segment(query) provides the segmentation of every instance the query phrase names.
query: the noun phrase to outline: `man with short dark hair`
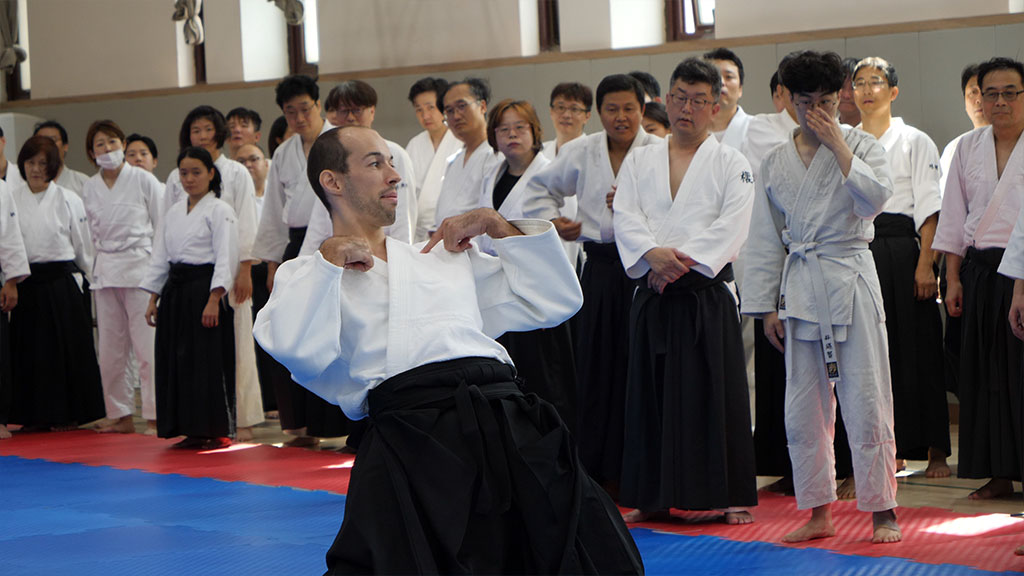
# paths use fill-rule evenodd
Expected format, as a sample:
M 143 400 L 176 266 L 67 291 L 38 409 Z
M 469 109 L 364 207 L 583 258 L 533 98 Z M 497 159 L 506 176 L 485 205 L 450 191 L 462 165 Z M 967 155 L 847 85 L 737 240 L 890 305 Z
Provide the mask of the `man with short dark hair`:
M 328 574 L 359 573 L 641 573 L 640 555 L 611 502 L 580 467 L 569 432 L 551 405 L 519 388 L 508 354 L 493 338 L 505 332 L 555 326 L 577 311 L 583 299 L 574 272 L 561 254 L 554 227 L 546 221 L 505 221 L 494 209 L 480 208 L 444 221 L 426 246 L 413 246 L 388 238 L 382 229 L 395 221 L 399 176 L 390 165 L 390 151 L 383 139 L 369 128 L 350 126 L 321 135 L 310 154 L 307 176 L 332 217 L 333 234 L 316 253 L 282 265 L 272 298 L 258 317 L 255 330 L 259 342 L 290 369 L 297 381 L 343 408 L 350 417 L 372 422 L 357 455 L 341 528 L 327 556 Z M 482 233 L 491 237 L 497 258 L 480 252 L 471 240 Z
M 1013 292 L 1013 280 L 997 273 L 1024 198 L 1024 137 L 1024 64 L 1008 58 L 994 58 L 979 65 L 978 76 L 985 116 L 992 124 L 969 133 L 961 139 L 951 163 L 933 248 L 947 254 L 945 305 L 949 316 L 962 318 L 959 391 L 960 409 L 959 478 L 992 478 L 988 483 L 971 493 L 970 499 L 996 498 L 1013 493 L 1012 481 L 1021 479 L 1021 387 L 1022 354 L 1021 341 L 1013 337 L 1006 324 Z
M 432 232 L 446 218 L 467 212 L 478 206 L 483 178 L 501 159 L 488 143 L 486 117 L 490 96 L 490 87 L 482 78 L 468 77 L 463 80 L 449 84 L 438 96 L 438 105 L 444 114 L 450 131 L 463 143 L 463 148 L 455 155 L 449 158 L 436 207 Z
M 61 162 L 61 167 L 53 183 L 73 191 L 80 197 L 85 183 L 89 178 L 86 174 L 72 169 L 66 165 L 66 157 L 69 147 L 68 134 L 65 128 L 59 123 L 53 120 L 47 120 L 38 124 L 34 127 L 33 136 L 44 136 L 54 141 L 58 148 Z
M 615 242 L 612 207 L 620 168 L 629 152 L 661 140 L 644 132 L 641 125 L 644 106 L 642 85 L 629 75 L 616 74 L 605 77 L 597 86 L 596 101 L 604 131 L 573 140 L 563 147 L 554 161 L 538 173 L 529 183 L 523 210 L 527 216 L 551 220 L 564 240 L 582 243 L 587 257 L 581 280 L 585 297 L 584 305 L 578 317 L 574 342 L 577 359 L 579 434 L 581 457 L 589 473 L 613 493 L 617 493 L 622 466 L 629 314 L 634 285 L 625 273 Z M 579 210 L 574 221 L 559 213 L 567 198 L 576 196 Z
M 858 64 L 860 60 L 856 58 L 848 57 L 843 59 L 843 67 L 845 76 L 843 86 L 840 92 L 839 117 L 840 122 L 849 126 L 858 126 L 861 122 L 861 112 L 856 104 L 853 86 L 854 75 Z
M 946 145 L 940 157 L 940 163 L 942 170 L 940 186 L 944 191 L 953 155 L 961 139 L 972 130 L 989 125 L 989 120 L 985 118 L 981 90 L 978 84 L 978 64 L 969 64 L 963 70 L 961 76 L 961 87 L 964 100 L 965 112 L 972 124 L 972 129 L 956 137 Z
M 779 80 L 777 69 L 772 75 L 770 79 L 770 90 L 773 106 L 777 114 L 785 109 L 785 99 L 784 88 Z
M 258 145 L 261 135 L 260 131 L 262 122 L 260 115 L 254 110 L 242 107 L 237 107 L 228 112 L 226 117 L 228 133 L 228 137 L 226 143 L 228 147 L 228 156 L 234 159 L 242 146 L 247 144 Z
M 746 288 L 742 303 L 743 313 L 763 319 L 765 335 L 780 352 L 784 350 L 786 367 L 785 425 L 798 509 L 813 509 L 807 524 L 783 537 L 785 543 L 835 536 L 830 504 L 837 499 L 833 445 L 836 391 L 842 403 L 857 482 L 857 508 L 872 513 L 873 543 L 898 542 L 902 537 L 894 514 L 896 492 L 892 397 L 888 362 L 878 360 L 888 357 L 881 292 L 868 244 L 873 236 L 873 222 L 893 193 L 884 149 L 872 135 L 838 124 L 836 116 L 844 75 L 841 58 L 837 54 L 806 51 L 788 56 L 779 73 L 790 92 L 798 113 L 799 128 L 785 144 L 776 147 L 764 158 L 756 185 L 754 210 L 746 253 Z
M 732 50 L 722 47 L 703 54 L 703 58 L 712 63 L 720 71 L 722 82 L 722 88 L 720 100 L 720 109 L 713 119 L 711 129 L 713 134 L 720 142 L 738 150 L 742 148 L 751 117 L 746 113 L 738 103 L 743 94 L 743 84 L 745 76 L 742 60 Z
M 553 88 L 549 99 L 550 117 L 556 133 L 556 138 L 545 142 L 542 153 L 552 160 L 556 157 L 561 146 L 583 135 L 584 128 L 591 116 L 593 97 L 591 89 L 587 86 L 577 82 L 565 82 L 557 85 Z
M 748 162 L 738 150 L 719 143 L 709 132 L 723 94 L 721 69 L 704 59 L 689 58 L 675 67 L 666 99 L 672 137 L 632 151 L 623 164 L 614 203 L 615 240 L 628 277 L 638 280 L 631 311 L 625 430 L 625 446 L 620 504 L 638 509 L 626 514 L 626 522 L 640 522 L 659 516 L 667 519 L 669 509 L 722 510 L 727 524 L 746 524 L 754 520 L 745 507 L 758 504 L 746 376 L 736 299 L 727 284 L 733 277 L 732 264 L 746 238 L 753 202 L 754 185 Z
M 409 90 L 408 99 L 412 105 L 418 121 L 423 130 L 408 142 L 406 149 L 411 159 L 416 177 L 417 217 L 413 237 L 416 242 L 428 239 L 430 229 L 434 227 L 434 217 L 448 158 L 455 154 L 463 145 L 445 123 L 443 114 L 437 105 L 438 97 L 448 86 L 448 82 L 442 78 L 426 77 L 415 82 Z
M 636 70 L 629 73 L 628 75 L 636 80 L 640 84 L 643 89 L 644 95 L 644 104 L 651 101 L 662 102 L 660 85 L 655 77 L 648 72 Z

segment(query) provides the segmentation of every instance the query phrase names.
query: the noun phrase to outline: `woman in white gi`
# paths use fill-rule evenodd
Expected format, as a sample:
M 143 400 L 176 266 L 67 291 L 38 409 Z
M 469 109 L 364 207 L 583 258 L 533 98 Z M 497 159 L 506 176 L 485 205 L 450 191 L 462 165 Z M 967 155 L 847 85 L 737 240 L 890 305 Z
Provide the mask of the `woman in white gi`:
M 151 174 L 158 164 L 158 150 L 154 141 L 150 138 L 146 136 L 133 133 L 126 138 L 125 143 L 125 159 L 128 164 L 145 170 Z
M 12 396 L 10 422 L 32 429 L 67 430 L 104 417 L 103 394 L 93 341 L 91 312 L 86 277 L 92 268 L 92 244 L 83 205 L 77 194 L 53 183 L 61 164 L 57 145 L 48 137 L 38 136 L 26 141 L 18 155 L 18 168 L 25 182 L 12 191 L 31 274 L 18 288 L 18 305 L 11 313 Z
M 841 58 L 836 54 L 804 51 L 789 59 L 780 70 L 781 79 L 792 94 L 800 125 L 785 144 L 775 147 L 764 157 L 756 187 L 745 275 L 747 287 L 742 304 L 743 313 L 763 319 L 766 336 L 785 356 L 787 373 L 785 419 L 798 509 L 813 509 L 808 523 L 783 537 L 785 543 L 835 536 L 830 504 L 836 500 L 833 445 L 836 391 L 841 402 L 853 457 L 858 509 L 873 513 L 873 543 L 896 542 L 902 538 L 895 517 L 895 445 L 892 420 L 892 399 L 882 297 L 868 244 L 873 236 L 872 222 L 892 195 L 887 160 L 877 139 L 859 130 L 840 126 L 835 118 L 844 75 Z
M 875 136 L 885 149 L 892 175 L 894 192 L 885 209 L 874 221 L 875 237 L 870 246 L 878 273 L 885 307 L 893 390 L 894 423 L 897 447 L 897 469 L 905 467 L 905 460 L 929 460 L 926 477 L 949 477 L 950 471 L 945 459 L 951 452 L 943 361 L 942 327 L 937 296 L 936 254 L 931 248 L 941 206 L 939 153 L 933 141 L 923 132 L 892 116 L 892 105 L 899 93 L 897 72 L 890 63 L 880 58 L 867 58 L 856 64 L 853 87 L 862 122 L 858 127 Z
M 497 210 L 507 220 L 523 218 L 522 208 L 527 182 L 540 170 L 551 161 L 542 154 L 542 129 L 536 112 L 530 102 L 507 99 L 497 104 L 490 112 L 487 127 L 488 141 L 492 148 L 504 156 L 504 160 L 484 176 L 480 206 Z M 576 375 L 569 321 L 554 327 L 524 332 L 507 332 L 497 340 L 508 352 L 516 366 L 519 377 L 524 380 L 526 390 L 534 393 L 554 405 L 571 430 L 575 430 L 576 394 Z M 493 254 L 493 249 L 487 239 L 482 238 L 481 248 Z
M 365 127 L 344 127 L 319 136 L 309 155 L 310 181 L 331 213 L 335 234 L 314 254 L 282 264 L 269 304 L 259 314 L 254 332 L 262 346 L 290 369 L 296 381 L 342 407 L 351 418 L 369 418 L 370 425 L 357 455 L 342 526 L 327 556 L 328 574 L 413 573 L 476 574 L 639 573 L 643 568 L 639 554 L 611 501 L 581 468 L 572 437 L 553 408 L 537 396 L 520 390 L 508 354 L 492 338 L 510 330 L 531 330 L 563 323 L 583 303 L 579 285 L 550 222 L 525 220 L 509 223 L 492 209 L 478 209 L 445 220 L 426 246 L 412 246 L 386 236 L 382 229 L 395 221 L 398 175 L 388 161 L 391 151 L 379 135 Z M 473 237 L 488 233 L 498 257 L 480 253 Z
M 0 181 L 0 276 L 2 283 L 0 290 L 0 440 L 10 438 L 11 434 L 7 426 L 10 417 L 12 382 L 10 348 L 10 335 L 8 315 L 18 304 L 18 284 L 30 275 L 30 270 L 15 205 L 8 184 Z
M 264 421 L 264 416 L 256 361 L 255 344 L 251 335 L 252 319 L 251 303 L 252 285 L 251 266 L 259 260 L 251 254 L 258 225 L 256 213 L 255 187 L 248 171 L 242 164 L 220 153 L 228 134 L 226 121 L 219 111 L 209 106 L 199 106 L 189 112 L 182 124 L 179 134 L 179 150 L 194 146 L 204 148 L 213 159 L 221 179 L 221 199 L 234 209 L 238 225 L 238 269 L 235 275 L 236 282 L 228 295 L 227 302 L 234 310 L 235 359 L 237 426 L 236 441 L 252 440 L 252 427 Z M 178 171 L 174 169 L 168 177 L 165 203 L 165 210 L 185 197 Z
M 158 435 L 163 438 L 186 436 L 175 448 L 215 448 L 229 445 L 234 429 L 234 383 L 233 312 L 224 299 L 234 282 L 238 259 L 238 233 L 234 210 L 219 198 L 221 179 L 210 154 L 203 148 L 188 147 L 179 154 L 178 167 L 181 184 L 187 196 L 170 207 L 155 238 L 152 257 L 141 287 L 152 294 L 145 314 L 149 324 L 156 327 L 155 346 L 156 389 Z
M 100 432 L 134 433 L 135 429 L 132 419 L 135 403 L 135 393 L 128 376 L 129 350 L 133 351 L 139 365 L 142 415 L 149 423 L 147 431 L 156 432 L 156 414 L 152 368 L 154 333 L 145 318 L 149 295 L 139 287 L 152 251 L 153 237 L 161 216 L 164 186 L 149 171 L 126 164 L 123 146 L 126 137 L 119 126 L 109 119 L 92 123 L 87 134 L 87 154 L 100 170 L 86 182 L 83 188 L 83 200 L 96 253 L 91 276 L 96 304 L 100 369 L 104 390 L 107 419 L 112 422 Z

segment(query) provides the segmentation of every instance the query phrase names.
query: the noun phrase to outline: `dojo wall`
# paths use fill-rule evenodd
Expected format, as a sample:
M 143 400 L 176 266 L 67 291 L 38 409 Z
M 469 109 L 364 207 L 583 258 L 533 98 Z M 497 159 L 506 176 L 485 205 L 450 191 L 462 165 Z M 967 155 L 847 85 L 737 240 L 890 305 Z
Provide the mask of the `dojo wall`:
M 969 20 L 976 25 L 964 26 L 962 22 L 931 23 L 741 39 L 730 41 L 701 41 L 627 50 L 548 54 L 525 58 L 507 58 L 490 63 L 454 64 L 356 74 L 371 83 L 380 95 L 375 126 L 386 137 L 402 144 L 420 130 L 405 96 L 411 83 L 427 74 L 454 79 L 476 74 L 490 79 L 494 102 L 507 97 L 530 99 L 538 108 L 548 139 L 554 135 L 546 110 L 549 91 L 558 82 L 576 80 L 594 87 L 604 75 L 638 69 L 653 72 L 665 89 L 673 67 L 684 57 L 699 54 L 715 45 L 732 46 L 745 62 L 746 80 L 742 105 L 750 114 L 772 111 L 768 90 L 769 79 L 783 55 L 795 49 L 825 49 L 852 56 L 878 55 L 890 59 L 899 71 L 901 94 L 894 107 L 896 113 L 930 134 L 940 149 L 951 139 L 971 126 L 964 112 L 958 79 L 963 65 L 998 55 L 1024 58 L 1024 16 L 1006 15 L 996 18 Z M 89 124 L 99 118 L 113 118 L 128 132 L 142 132 L 156 139 L 162 155 L 157 175 L 164 177 L 173 167 L 181 118 L 194 106 L 207 103 L 225 111 L 238 105 L 253 108 L 264 117 L 264 135 L 279 112 L 274 104 L 273 81 L 200 87 L 114 96 L 3 103 L 4 110 L 60 120 L 68 128 L 72 139 L 68 160 L 74 168 L 92 173 L 82 140 Z M 343 76 L 321 76 L 321 96 Z M 601 129 L 595 112 L 587 128 L 588 132 Z

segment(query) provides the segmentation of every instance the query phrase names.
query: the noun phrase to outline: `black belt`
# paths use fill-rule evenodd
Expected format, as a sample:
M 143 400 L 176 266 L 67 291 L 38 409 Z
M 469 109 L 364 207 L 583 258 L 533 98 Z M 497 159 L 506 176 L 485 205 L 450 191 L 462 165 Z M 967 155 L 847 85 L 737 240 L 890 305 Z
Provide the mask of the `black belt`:
M 882 213 L 877 216 L 874 221 L 875 238 L 900 237 L 918 237 L 913 218 L 902 214 Z
M 713 278 L 709 278 L 694 270 L 686 274 L 678 280 L 667 285 L 662 292 L 663 297 L 676 294 L 688 294 L 711 287 L 715 285 L 734 280 L 734 272 L 730 262 Z M 638 280 L 637 284 L 640 290 L 652 290 L 648 287 L 646 274 L 642 279 Z
M 583 248 L 587 255 L 588 259 L 592 259 L 604 261 L 612 261 L 618 263 L 622 262 L 621 261 L 615 242 L 603 243 L 591 241 L 587 241 L 583 243 Z
M 29 263 L 31 275 L 24 282 L 31 284 L 51 282 L 63 277 L 80 271 L 73 261 L 56 261 L 52 262 Z
M 969 261 L 974 262 L 994 270 L 998 269 L 1000 262 L 1006 249 L 1000 248 L 996 248 L 978 249 L 973 247 L 969 247 L 964 261 L 965 265 Z
M 211 278 L 214 273 L 215 268 L 215 264 L 199 264 L 171 263 L 168 278 L 168 283 L 183 283 L 203 278 Z
M 487 400 L 523 395 L 516 381 L 516 372 L 513 366 L 492 359 L 471 357 L 433 363 L 415 368 L 389 378 L 368 393 L 368 408 L 371 419 L 392 411 L 460 404 L 460 396 L 469 394 L 469 389 L 477 389 Z
M 289 238 L 289 242 L 303 242 L 305 236 L 307 231 L 307 227 L 290 227 L 288 233 Z

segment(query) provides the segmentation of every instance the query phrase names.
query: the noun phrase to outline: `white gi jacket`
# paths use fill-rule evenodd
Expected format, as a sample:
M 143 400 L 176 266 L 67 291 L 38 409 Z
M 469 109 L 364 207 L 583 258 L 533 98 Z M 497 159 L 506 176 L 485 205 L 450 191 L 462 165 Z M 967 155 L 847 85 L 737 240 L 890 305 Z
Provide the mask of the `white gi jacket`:
M 237 221 L 233 208 L 210 192 L 199 201 L 189 213 L 187 197 L 173 205 L 165 214 L 154 239 L 153 252 L 141 288 L 155 294 L 160 294 L 167 280 L 171 263 L 200 265 L 213 263 L 215 267 L 210 289 L 221 287 L 230 293 L 236 272 L 238 260 L 238 240 Z
M 415 176 L 409 156 L 398 144 L 385 139 L 394 160 L 394 166 L 401 179 L 397 187 L 398 201 L 396 208 L 396 218 L 394 224 L 384 229 L 386 235 L 402 242 L 411 243 L 413 231 L 416 221 L 416 204 L 413 184 Z M 329 213 L 323 203 L 317 198 L 311 213 L 305 237 L 300 248 L 299 255 L 310 255 L 318 250 L 322 242 L 333 235 L 333 225 Z
M 12 190 L 25 182 L 20 173 L 18 167 L 15 163 L 8 161 L 7 164 L 7 171 L 4 180 L 8 186 L 8 190 Z
M 22 234 L 20 227 L 17 207 L 11 194 L 11 187 L 4 182 L 0 182 L 0 276 L 0 284 L 12 278 L 26 277 L 30 275 L 29 265 Z
M 712 136 L 705 139 L 694 156 L 674 198 L 670 195 L 669 136 L 665 140 L 633 151 L 622 165 L 614 206 L 615 241 L 627 275 L 633 278 L 642 278 L 651 268 L 643 257 L 650 249 L 658 247 L 675 247 L 698 262 L 692 269 L 712 279 L 729 263 L 735 260 L 746 239 L 753 205 L 754 181 L 748 163 L 739 151 L 720 143 Z
M 942 202 L 940 183 L 941 170 L 937 148 L 929 136 L 918 129 L 905 124 L 901 117 L 891 118 L 891 125 L 879 140 L 885 149 L 890 168 L 893 187 L 893 194 L 883 212 L 908 216 L 914 220 L 915 230 L 919 230 L 927 218 L 940 210 Z
M 138 287 L 142 280 L 152 252 L 153 238 L 162 216 L 164 186 L 150 172 L 124 163 L 112 188 L 108 188 L 100 171 L 89 179 L 83 189 L 83 201 L 96 254 L 92 272 L 91 288 L 95 290 L 114 287 Z
M 612 211 L 607 207 L 605 197 L 617 182 L 617 178 L 612 169 L 608 152 L 607 133 L 602 131 L 575 139 L 563 145 L 555 161 L 539 172 L 529 183 L 523 207 L 525 217 L 551 220 L 558 217 L 567 197 L 576 196 L 578 201 L 577 220 L 582 222 L 582 230 L 577 242 L 591 241 L 609 243 L 614 241 L 614 231 L 612 221 Z M 645 133 L 641 127 L 630 147 L 629 153 L 643 146 L 663 141 L 660 137 Z
M 497 258 L 480 252 L 475 246 L 459 254 L 436 247 L 428 254 L 419 254 L 421 247 L 387 239 L 388 262 L 378 259 L 368 272 L 345 270 L 326 261 L 319 252 L 284 263 L 277 272 L 275 288 L 268 303 L 257 316 L 254 332 L 258 344 L 291 371 L 293 379 L 329 402 L 339 405 L 349 418 L 359 419 L 367 415 L 366 394 L 386 379 L 424 364 L 466 357 L 485 357 L 512 364 L 507 352 L 493 339 L 508 331 L 524 331 L 555 326 L 572 316 L 582 305 L 582 294 L 576 276 L 559 249 L 557 233 L 549 222 L 523 220 L 512 223 L 527 235 L 493 240 Z
M 720 143 L 727 145 L 737 150 L 741 150 L 747 140 L 747 134 L 750 123 L 753 117 L 749 115 L 743 110 L 742 106 L 738 106 L 735 114 L 726 129 L 720 133 L 712 133 Z
M 750 119 L 747 128 L 746 139 L 740 149 L 747 159 L 756 176 L 760 171 L 760 165 L 765 155 L 773 148 L 790 138 L 794 130 L 800 125 L 784 110 L 777 113 L 756 115 Z
M 90 177 L 82 172 L 76 171 L 65 165 L 55 181 L 57 185 L 72 191 L 80 197 L 82 196 L 82 192 L 85 184 Z
M 429 231 L 434 228 L 435 214 L 448 161 L 462 148 L 462 143 L 448 129 L 435 151 L 429 133 L 424 131 L 412 138 L 406 148 L 412 163 L 413 170 L 416 176 L 417 219 L 415 224 L 414 241 L 419 242 L 427 239 Z
M 484 176 L 495 166 L 503 161 L 503 155 L 494 151 L 487 141 L 483 141 L 473 152 L 466 161 L 464 147 L 448 160 L 437 204 L 432 230 L 436 230 L 444 219 L 465 213 L 477 207 L 480 190 Z
M 933 243 L 933 249 L 964 256 L 969 246 L 979 249 L 1006 248 L 1024 198 L 1024 138 L 1019 138 L 1001 176 L 997 178 L 994 138 L 991 125 L 974 130 L 963 136 L 952 160 L 943 198 L 941 214 Z
M 92 269 L 93 257 L 93 247 L 83 203 L 75 193 L 50 182 L 48 188 L 39 194 L 33 194 L 26 183 L 10 191 L 16 206 L 28 263 L 41 263 L 73 260 L 88 279 Z

